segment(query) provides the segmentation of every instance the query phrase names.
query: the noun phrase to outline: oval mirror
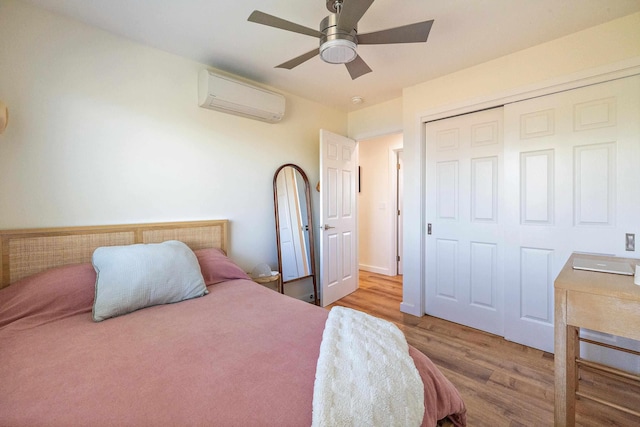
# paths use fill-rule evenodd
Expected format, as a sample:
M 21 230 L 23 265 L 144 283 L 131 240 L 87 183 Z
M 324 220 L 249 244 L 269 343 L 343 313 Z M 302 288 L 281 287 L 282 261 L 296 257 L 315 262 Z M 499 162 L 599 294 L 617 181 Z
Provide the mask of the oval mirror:
M 311 277 L 313 283 L 314 303 L 318 305 L 318 298 L 316 282 L 312 216 L 309 182 L 305 173 L 299 166 L 292 164 L 285 164 L 276 171 L 273 181 L 275 218 L 279 269 L 282 283 L 281 292 L 284 293 L 285 284 Z

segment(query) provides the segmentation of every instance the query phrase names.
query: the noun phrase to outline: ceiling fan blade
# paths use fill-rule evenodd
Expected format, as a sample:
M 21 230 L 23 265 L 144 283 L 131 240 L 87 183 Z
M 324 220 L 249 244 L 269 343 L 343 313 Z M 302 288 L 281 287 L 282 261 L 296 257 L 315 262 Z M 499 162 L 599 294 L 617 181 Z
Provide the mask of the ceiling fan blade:
M 318 55 L 319 53 L 319 48 L 318 48 L 311 51 L 292 59 L 277 66 L 274 68 L 280 68 L 291 69 Z
M 312 29 L 265 13 L 256 10 L 249 15 L 248 21 L 285 30 L 294 32 L 319 38 L 323 36 L 323 34 L 317 30 Z
M 350 32 L 357 27 L 359 21 L 371 5 L 374 0 L 347 0 L 342 3 L 342 7 L 338 16 L 337 27 L 348 32 Z
M 382 44 L 405 43 L 409 43 L 426 42 L 434 21 L 430 20 L 431 21 L 426 21 L 394 28 L 363 34 L 357 34 L 358 45 L 367 44 Z
M 372 71 L 370 67 L 366 64 L 362 58 L 358 55 L 355 59 L 350 62 L 344 63 L 353 81 L 359 77 Z

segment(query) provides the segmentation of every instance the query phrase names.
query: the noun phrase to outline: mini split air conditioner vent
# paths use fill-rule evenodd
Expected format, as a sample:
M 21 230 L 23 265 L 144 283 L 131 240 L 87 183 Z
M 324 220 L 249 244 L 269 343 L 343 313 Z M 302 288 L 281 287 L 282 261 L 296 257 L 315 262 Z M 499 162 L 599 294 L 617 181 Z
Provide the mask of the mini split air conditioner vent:
M 266 122 L 275 123 L 281 121 L 285 112 L 285 99 L 282 95 L 224 76 L 218 75 L 208 70 L 201 70 L 199 77 L 199 106 Z

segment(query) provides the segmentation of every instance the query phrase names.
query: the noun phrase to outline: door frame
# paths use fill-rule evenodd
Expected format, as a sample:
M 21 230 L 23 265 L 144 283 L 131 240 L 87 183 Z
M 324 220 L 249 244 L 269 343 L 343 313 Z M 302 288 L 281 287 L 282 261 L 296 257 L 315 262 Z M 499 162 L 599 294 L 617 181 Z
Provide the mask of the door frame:
M 398 177 L 399 153 L 403 151 L 403 143 L 389 148 L 389 202 L 388 206 L 394 207 L 390 214 L 389 225 L 391 230 L 390 241 L 389 245 L 391 249 L 389 256 L 390 274 L 394 276 L 398 275 L 398 259 L 399 253 L 398 249 L 399 237 L 399 217 L 398 213 L 399 209 L 399 198 Z
M 419 265 L 417 271 L 420 276 L 416 278 L 412 277 L 410 281 L 416 284 L 409 289 L 403 285 L 403 301 L 400 311 L 420 317 L 425 314 L 425 304 L 427 268 L 425 260 L 427 255 L 426 248 L 427 237 L 426 232 L 426 148 L 427 140 L 425 123 L 436 120 L 496 107 L 510 103 L 591 85 L 640 74 L 640 58 L 633 58 L 570 74 L 538 83 L 467 100 L 454 104 L 432 108 L 418 114 L 415 123 L 417 133 L 420 139 L 419 152 L 420 201 L 419 206 L 420 235 L 419 240 Z M 405 302 L 405 293 L 411 293 L 411 303 Z

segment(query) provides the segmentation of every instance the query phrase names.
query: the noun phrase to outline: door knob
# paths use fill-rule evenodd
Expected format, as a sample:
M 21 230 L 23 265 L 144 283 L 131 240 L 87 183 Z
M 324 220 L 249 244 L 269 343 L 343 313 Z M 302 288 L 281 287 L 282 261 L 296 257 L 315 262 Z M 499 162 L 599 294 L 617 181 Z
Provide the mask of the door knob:
M 335 228 L 335 227 L 330 226 L 326 224 L 325 225 L 320 227 L 322 229 L 327 230 Z

